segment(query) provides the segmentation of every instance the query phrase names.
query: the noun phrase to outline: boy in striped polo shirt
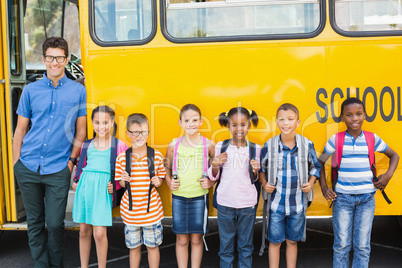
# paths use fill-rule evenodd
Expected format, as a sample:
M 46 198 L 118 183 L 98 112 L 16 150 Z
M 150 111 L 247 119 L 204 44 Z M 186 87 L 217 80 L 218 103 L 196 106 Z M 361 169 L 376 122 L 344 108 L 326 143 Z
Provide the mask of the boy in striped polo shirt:
M 354 254 L 353 259 L 353 267 L 368 267 L 370 254 L 370 241 L 373 217 L 374 217 L 375 203 L 374 195 L 377 189 L 383 190 L 386 186 L 393 175 L 398 164 L 399 158 L 398 154 L 391 149 L 381 138 L 374 134 L 374 151 L 383 153 L 390 158 L 389 167 L 386 173 L 378 176 L 378 181 L 373 183 L 373 173 L 370 166 L 368 146 L 365 134 L 362 130 L 362 125 L 365 118 L 365 110 L 364 105 L 358 98 L 349 98 L 342 103 L 341 110 L 341 118 L 347 128 L 343 145 L 341 160 L 338 171 L 338 179 L 334 190 L 327 187 L 325 176 L 325 169 L 321 168 L 320 181 L 323 196 L 329 201 L 333 201 L 334 254 L 333 259 L 333 267 L 349 267 L 349 253 L 353 245 Z M 323 165 L 336 150 L 335 145 L 335 134 L 328 141 L 325 146 L 324 151 L 320 157 L 320 163 Z
M 125 225 L 125 237 L 126 245 L 130 250 L 129 256 L 130 262 L 130 267 L 139 267 L 141 258 L 141 245 L 143 244 L 147 247 L 149 267 L 159 267 L 160 256 L 158 247 L 162 242 L 162 226 L 161 221 L 164 217 L 161 199 L 156 188 L 161 185 L 166 174 L 163 162 L 163 155 L 158 151 L 154 149 L 154 158 L 155 176 L 150 178 L 147 159 L 147 146 L 146 142 L 149 134 L 149 125 L 147 117 L 142 114 L 137 113 L 129 116 L 127 120 L 127 136 L 131 139 L 132 145 L 131 164 L 131 177 L 126 171 L 126 153 L 121 153 L 116 160 L 116 167 L 115 180 L 118 181 L 121 187 L 125 187 L 126 182 L 130 183 L 132 207 L 130 211 L 129 192 L 126 190 L 121 200 L 120 211 L 121 216 Z M 150 195 L 148 190 L 151 189 Z

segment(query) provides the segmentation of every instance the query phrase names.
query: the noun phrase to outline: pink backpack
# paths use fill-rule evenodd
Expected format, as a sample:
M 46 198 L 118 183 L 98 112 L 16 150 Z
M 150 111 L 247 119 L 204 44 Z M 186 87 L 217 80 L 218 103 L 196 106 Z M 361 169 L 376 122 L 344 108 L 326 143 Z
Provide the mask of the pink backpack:
M 336 133 L 335 140 L 335 152 L 332 158 L 332 166 L 331 170 L 332 178 L 332 188 L 334 191 L 338 178 L 338 173 L 342 157 L 344 141 L 345 139 L 346 131 Z M 376 175 L 375 156 L 375 138 L 373 132 L 363 131 L 368 146 L 369 160 L 370 164 L 370 168 L 373 174 L 373 181 L 377 183 L 378 179 Z M 384 198 L 388 204 L 392 203 L 383 190 L 381 192 Z

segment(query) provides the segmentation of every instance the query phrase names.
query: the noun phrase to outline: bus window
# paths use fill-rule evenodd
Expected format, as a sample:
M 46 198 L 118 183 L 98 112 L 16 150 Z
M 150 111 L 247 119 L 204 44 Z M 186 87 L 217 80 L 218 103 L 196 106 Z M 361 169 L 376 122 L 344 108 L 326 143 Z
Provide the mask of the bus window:
M 165 30 L 172 41 L 186 42 L 186 39 L 192 39 L 192 41 L 208 41 L 205 39 L 223 40 L 231 37 L 233 39 L 243 39 L 249 37 L 256 39 L 297 38 L 312 36 L 324 20 L 320 14 L 323 14 L 321 1 L 317 0 L 308 0 L 294 1 L 280 0 L 276 1 L 264 0 L 203 0 L 199 1 L 181 0 L 165 0 L 164 24 Z
M 335 0 L 334 9 L 330 12 L 335 15 L 331 17 L 331 22 L 336 30 L 341 34 L 348 36 L 349 35 L 355 36 L 370 35 L 383 35 L 402 34 L 395 31 L 402 31 L 402 1 L 398 0 L 356 0 L 352 1 L 348 0 Z M 335 18 L 334 22 L 332 18 Z
M 63 0 L 51 0 L 47 1 L 39 0 L 27 0 L 25 16 L 24 17 L 24 35 L 25 41 L 26 63 L 26 70 L 44 70 L 45 66 L 42 62 L 42 45 L 46 38 L 53 36 L 62 36 Z M 66 3 L 64 14 L 65 21 L 69 24 L 65 26 L 63 37 L 69 42 L 69 53 L 80 55 L 79 25 L 78 14 L 78 9 L 76 5 L 70 3 Z
M 61 20 L 62 12 L 60 7 L 61 7 L 62 0 L 43 1 L 39 0 L 27 0 L 26 9 L 24 20 L 24 26 L 26 61 L 26 68 L 31 70 L 46 69 L 42 62 L 42 45 L 46 38 L 48 37 L 61 35 L 61 26 L 57 27 Z
M 126 44 L 127 42 L 134 43 L 131 41 L 141 41 L 141 43 L 151 38 L 153 33 L 156 31 L 154 8 L 155 4 L 154 0 L 95 0 L 93 6 L 92 15 L 94 22 L 93 26 L 95 35 L 94 41 L 100 45 L 107 45 L 107 43 L 114 45 L 118 45 L 118 43 Z
M 68 2 L 64 2 L 64 21 L 62 31 L 62 35 L 64 39 L 68 42 L 70 55 L 69 56 L 70 61 L 76 58 L 81 59 L 80 37 L 79 18 L 79 11 L 78 6 L 72 3 Z
M 9 41 L 10 50 L 9 48 L 10 54 L 10 69 L 12 75 L 17 76 L 21 74 L 21 67 L 22 63 L 21 54 L 21 39 L 20 34 L 21 36 L 20 29 L 20 7 L 17 0 L 10 0 L 9 3 L 10 7 L 9 16 L 9 37 L 10 43 Z

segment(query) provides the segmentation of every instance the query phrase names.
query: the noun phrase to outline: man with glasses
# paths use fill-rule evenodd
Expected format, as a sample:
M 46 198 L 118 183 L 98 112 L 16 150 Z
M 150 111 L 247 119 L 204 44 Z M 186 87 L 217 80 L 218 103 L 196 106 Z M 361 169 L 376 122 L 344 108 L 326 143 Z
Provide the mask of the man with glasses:
M 81 145 L 86 136 L 86 91 L 84 86 L 67 78 L 65 74 L 65 67 L 68 62 L 68 43 L 61 37 L 51 37 L 44 42 L 42 60 L 46 67 L 46 72 L 41 80 L 28 84 L 23 90 L 17 111 L 18 119 L 13 141 L 13 155 L 14 171 L 22 196 L 27 218 L 29 244 L 32 256 L 35 262 L 35 267 L 63 267 L 64 235 L 64 220 L 71 174 L 74 165 L 79 154 Z M 45 222 L 48 230 L 48 235 L 45 234 Z

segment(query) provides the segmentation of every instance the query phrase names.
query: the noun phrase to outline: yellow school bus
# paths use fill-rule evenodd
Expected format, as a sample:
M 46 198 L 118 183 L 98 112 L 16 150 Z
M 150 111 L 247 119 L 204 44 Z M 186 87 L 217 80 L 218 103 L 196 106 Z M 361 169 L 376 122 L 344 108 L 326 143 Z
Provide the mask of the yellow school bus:
M 11 224 L 23 219 L 23 208 L 13 176 L 11 145 L 19 94 L 30 76 L 41 75 L 42 66 L 26 69 L 26 54 L 41 56 L 32 43 L 40 27 L 29 31 L 23 30 L 31 24 L 22 21 L 33 12 L 37 12 L 43 30 L 49 32 L 61 26 L 60 35 L 66 36 L 71 46 L 79 45 L 76 54 L 84 68 L 86 86 L 88 94 L 88 113 L 97 105 L 106 104 L 116 109 L 118 130 L 117 137 L 128 142 L 125 132 L 125 120 L 132 112 L 141 112 L 149 116 L 151 133 L 148 144 L 165 154 L 167 146 L 172 139 L 183 134 L 178 123 L 180 109 L 184 104 L 193 103 L 200 107 L 204 121 L 201 133 L 215 142 L 230 138 L 229 130 L 219 127 L 217 118 L 219 114 L 239 105 L 256 111 L 260 119 L 259 126 L 249 131 L 248 139 L 261 145 L 279 132 L 275 124 L 275 113 L 279 105 L 286 102 L 294 103 L 300 110 L 301 124 L 297 131 L 314 142 L 317 153 L 321 153 L 327 140 L 336 132 L 345 130 L 344 124 L 340 123 L 340 104 L 347 97 L 356 96 L 366 104 L 367 118 L 363 129 L 376 133 L 398 153 L 402 155 L 402 146 L 399 135 L 402 125 L 401 83 L 402 33 L 402 3 L 398 0 L 203 0 L 129 0 L 51 1 L 55 6 L 40 7 L 41 1 L 2 1 L 0 75 L 1 87 L 4 93 L 1 97 L 1 119 L 2 179 L 0 183 L 0 225 L 2 229 L 13 228 Z M 388 205 L 380 194 L 376 195 L 376 215 L 402 215 L 402 167 L 400 163 L 386 191 L 393 204 Z M 331 215 L 330 203 L 323 199 L 318 182 L 314 188 L 314 201 L 307 213 L 311 216 Z M 165 183 L 159 189 L 166 216 L 171 216 L 171 193 Z M 379 153 L 376 160 L 378 173 L 386 172 L 389 160 Z M 46 16 L 46 11 L 58 10 L 62 15 L 56 17 Z M 73 77 L 81 76 L 75 68 L 71 72 Z M 88 117 L 88 133 L 92 133 L 91 121 Z M 76 19 L 66 11 L 74 8 Z M 216 210 L 210 209 L 210 216 L 216 215 Z M 75 35 L 72 28 L 79 21 Z M 263 210 L 260 202 L 258 216 Z M 29 6 L 31 2 L 38 3 L 35 7 Z

